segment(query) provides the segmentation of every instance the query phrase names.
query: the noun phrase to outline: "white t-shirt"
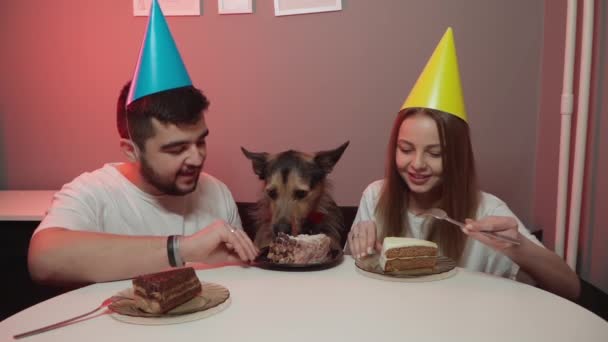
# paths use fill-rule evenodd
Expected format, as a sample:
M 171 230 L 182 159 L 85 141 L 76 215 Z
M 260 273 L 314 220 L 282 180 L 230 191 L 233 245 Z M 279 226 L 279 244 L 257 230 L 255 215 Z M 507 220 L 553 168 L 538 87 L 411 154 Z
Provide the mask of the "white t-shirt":
M 55 194 L 50 208 L 34 234 L 46 228 L 59 227 L 73 230 L 101 232 L 128 235 L 153 235 L 158 236 L 175 235 L 189 235 L 198 231 L 217 219 L 221 219 L 238 228 L 242 226 L 237 207 L 229 190 L 221 181 L 205 173 L 201 173 L 197 187 L 193 192 L 183 196 L 172 196 L 168 195 L 154 196 L 142 191 L 132 183 L 116 168 L 120 164 L 106 164 L 101 168 L 89 173 L 84 173 L 65 185 Z
M 519 270 L 519 266 L 506 256 L 502 254 L 474 239 L 469 238 L 466 244 L 460 261 L 459 266 L 467 269 L 509 278 L 514 280 Z M 493 195 L 482 192 L 479 207 L 476 216 L 476 220 L 486 216 L 508 216 L 513 217 L 517 220 L 519 233 L 542 247 L 542 245 L 527 229 L 502 200 Z M 377 221 L 374 214 L 381 190 L 383 182 L 383 180 L 379 180 L 370 184 L 364 191 L 360 203 L 357 214 L 354 220 L 353 224 L 362 221 Z M 409 212 L 406 214 L 410 224 L 411 231 L 407 236 L 420 239 L 426 239 L 428 234 L 425 223 L 428 218 L 417 216 Z

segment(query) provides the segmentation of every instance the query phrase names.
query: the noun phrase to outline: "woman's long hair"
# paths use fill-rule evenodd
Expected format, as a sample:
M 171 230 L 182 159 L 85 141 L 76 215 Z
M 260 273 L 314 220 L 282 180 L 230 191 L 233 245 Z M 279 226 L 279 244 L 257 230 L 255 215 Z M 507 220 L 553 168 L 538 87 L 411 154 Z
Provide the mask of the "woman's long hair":
M 410 225 L 407 219 L 408 201 L 410 190 L 398 171 L 396 163 L 396 155 L 397 143 L 400 127 L 405 119 L 417 113 L 422 113 L 432 118 L 436 123 L 440 139 L 442 158 L 443 171 L 438 191 L 439 197 L 434 205 L 446 211 L 448 215 L 456 220 L 464 222 L 465 218 L 474 218 L 479 204 L 479 198 L 480 192 L 478 188 L 475 166 L 470 137 L 469 127 L 465 121 L 453 115 L 439 111 L 425 108 L 411 108 L 400 111 L 395 120 L 388 145 L 385 177 L 378 203 L 375 210 L 379 222 L 380 240 L 388 236 L 405 236 L 410 230 Z M 438 220 L 434 220 L 428 230 L 428 234 L 425 238 L 438 244 L 442 254 L 459 262 L 467 239 L 466 235 L 450 223 Z

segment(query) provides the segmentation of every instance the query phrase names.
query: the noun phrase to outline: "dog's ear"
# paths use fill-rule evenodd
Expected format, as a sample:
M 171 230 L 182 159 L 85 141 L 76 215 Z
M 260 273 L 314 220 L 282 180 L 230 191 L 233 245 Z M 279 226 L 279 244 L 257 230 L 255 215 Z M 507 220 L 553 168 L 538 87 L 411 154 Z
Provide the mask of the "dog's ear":
M 333 150 L 326 151 L 322 151 L 315 154 L 314 161 L 317 165 L 319 165 L 324 172 L 328 175 L 333 169 L 333 168 L 338 161 L 349 144 L 349 140 L 339 147 Z
M 259 153 L 251 152 L 242 147 L 241 148 L 242 151 L 247 158 L 251 160 L 254 173 L 259 176 L 260 180 L 264 180 L 265 176 L 265 171 L 267 163 L 268 157 L 268 153 L 263 152 Z

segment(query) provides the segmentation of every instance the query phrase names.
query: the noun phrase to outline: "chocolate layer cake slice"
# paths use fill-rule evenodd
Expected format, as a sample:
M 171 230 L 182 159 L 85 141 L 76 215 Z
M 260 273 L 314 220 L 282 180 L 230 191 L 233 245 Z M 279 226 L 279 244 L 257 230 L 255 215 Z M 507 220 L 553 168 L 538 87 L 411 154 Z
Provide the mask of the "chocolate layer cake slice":
M 140 310 L 151 313 L 164 313 L 192 299 L 202 291 L 201 284 L 192 267 L 186 268 L 180 268 L 167 271 L 139 276 L 133 279 L 134 295 L 135 304 Z

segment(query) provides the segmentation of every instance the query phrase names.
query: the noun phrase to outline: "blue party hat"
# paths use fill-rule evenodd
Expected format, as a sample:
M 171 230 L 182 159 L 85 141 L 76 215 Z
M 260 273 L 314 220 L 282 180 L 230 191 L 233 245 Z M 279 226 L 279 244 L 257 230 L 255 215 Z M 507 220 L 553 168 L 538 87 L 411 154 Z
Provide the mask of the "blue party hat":
M 143 43 L 140 52 L 138 63 L 136 67 L 127 101 L 127 105 L 140 98 L 148 95 L 171 89 L 192 85 L 192 83 L 167 24 L 157 0 L 152 0 L 150 14 L 147 28 Z

